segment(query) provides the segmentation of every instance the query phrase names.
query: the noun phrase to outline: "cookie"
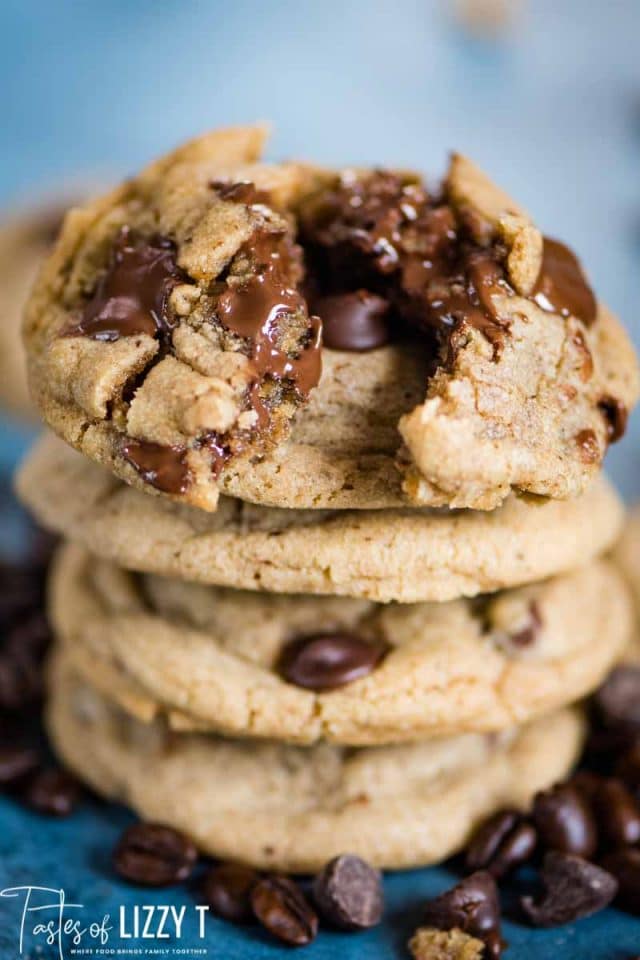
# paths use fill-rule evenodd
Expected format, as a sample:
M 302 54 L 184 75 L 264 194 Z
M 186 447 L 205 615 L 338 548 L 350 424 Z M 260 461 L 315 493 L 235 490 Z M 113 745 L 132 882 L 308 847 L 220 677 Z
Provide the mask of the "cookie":
M 29 394 L 25 359 L 21 336 L 22 312 L 37 273 L 45 258 L 51 249 L 64 216 L 64 207 L 51 203 L 14 216 L 0 224 L 0 314 L 2 318 L 0 325 L 0 404 L 12 414 L 25 419 L 35 419 L 37 415 Z
M 384 508 L 410 504 L 493 510 L 513 489 L 561 499 L 579 494 L 598 470 L 609 442 L 620 437 L 638 393 L 638 371 L 631 343 L 615 318 L 597 301 L 573 253 L 557 241 L 543 238 L 527 214 L 465 158 L 455 155 L 443 186 L 429 190 L 418 175 L 379 170 L 326 171 L 299 164 L 257 164 L 264 132 L 249 128 L 223 131 L 200 138 L 151 165 L 113 193 L 72 214 L 30 300 L 24 325 L 32 389 L 47 422 L 67 441 L 135 487 L 214 511 L 220 492 L 263 505 L 304 509 Z
M 348 745 L 378 744 L 509 728 L 583 697 L 600 683 L 628 641 L 631 629 L 630 601 L 623 580 L 611 565 L 600 561 L 543 583 L 480 598 L 439 604 L 380 605 L 357 599 L 248 593 L 156 577 L 132 575 L 69 544 L 57 556 L 50 591 L 50 614 L 70 660 L 87 679 L 144 721 L 163 714 L 173 728 L 309 743 L 322 739 Z
M 598 477 L 582 497 L 561 502 L 529 497 L 512 497 L 493 513 L 468 511 L 446 512 L 424 508 L 381 511 L 294 511 L 257 507 L 223 496 L 216 514 L 144 495 L 121 482 L 50 435 L 41 439 L 23 464 L 17 478 L 17 490 L 23 502 L 44 526 L 85 545 L 91 552 L 131 569 L 195 581 L 245 589 L 293 593 L 335 594 L 385 601 L 415 602 L 448 600 L 538 580 L 582 564 L 613 545 L 623 520 L 622 506 L 610 486 Z
M 187 832 L 205 853 L 262 868 L 300 872 L 316 871 L 330 858 L 349 850 L 380 868 L 404 868 L 438 862 L 463 846 L 476 825 L 497 809 L 507 806 L 526 807 L 535 793 L 563 777 L 577 757 L 584 729 L 578 713 L 566 709 L 499 737 L 470 734 L 452 739 L 412 745 L 345 750 L 325 744 L 310 748 L 224 739 L 209 735 L 169 733 L 161 723 L 146 725 L 129 717 L 82 680 L 59 656 L 54 665 L 48 709 L 48 729 L 55 749 L 65 763 L 100 794 L 126 803 L 145 819 L 158 821 Z

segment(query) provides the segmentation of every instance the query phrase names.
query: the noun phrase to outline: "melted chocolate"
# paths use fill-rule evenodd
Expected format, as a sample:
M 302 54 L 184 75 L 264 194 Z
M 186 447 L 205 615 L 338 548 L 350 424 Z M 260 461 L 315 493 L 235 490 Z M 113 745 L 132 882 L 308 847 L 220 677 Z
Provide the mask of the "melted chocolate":
M 170 446 L 129 438 L 122 446 L 121 451 L 123 456 L 148 484 L 163 492 L 176 495 L 184 493 L 189 487 L 191 480 L 191 475 L 186 460 L 186 450 L 180 447 Z
M 625 404 L 620 400 L 612 396 L 603 396 L 598 404 L 598 407 L 605 418 L 607 426 L 607 438 L 609 443 L 616 443 L 625 433 L 628 420 L 628 410 Z
M 570 315 L 582 320 L 588 327 L 595 321 L 597 313 L 597 303 L 593 292 L 586 279 L 579 262 L 575 255 L 568 247 L 556 240 L 546 237 L 544 241 L 542 267 L 533 294 L 533 299 L 542 309 L 559 313 L 565 317 Z
M 166 335 L 172 327 L 166 316 L 167 299 L 174 285 L 186 279 L 176 264 L 175 246 L 167 238 L 137 239 L 126 226 L 117 236 L 108 268 L 85 307 L 80 321 L 67 329 L 66 336 L 86 336 L 96 340 L 114 341 L 120 338 L 145 334 L 151 336 Z
M 271 201 L 269 193 L 258 189 L 252 181 L 213 181 L 209 184 L 222 200 L 250 205 L 261 204 L 270 205 Z
M 322 318 L 324 346 L 333 349 L 351 351 L 367 351 L 382 346 L 390 340 L 391 332 L 386 320 L 390 306 L 389 301 L 364 289 L 353 292 L 318 298 L 313 304 L 314 309 Z

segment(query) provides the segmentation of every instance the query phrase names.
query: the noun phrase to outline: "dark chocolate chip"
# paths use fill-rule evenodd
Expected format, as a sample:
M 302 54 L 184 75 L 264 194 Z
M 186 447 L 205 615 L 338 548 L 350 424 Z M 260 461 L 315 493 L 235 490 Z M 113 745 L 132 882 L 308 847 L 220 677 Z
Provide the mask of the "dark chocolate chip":
M 27 746 L 13 746 L 5 745 L 0 747 L 0 789 L 11 789 L 19 785 L 40 766 L 40 754 L 35 748 Z
M 607 435 L 609 443 L 616 443 L 625 433 L 628 420 L 628 410 L 625 404 L 619 399 L 612 396 L 606 396 L 601 398 L 598 404 L 599 409 L 605 418 L 607 426 Z
M 511 643 L 518 647 L 525 647 L 530 646 L 535 642 L 542 627 L 542 619 L 538 603 L 534 600 L 530 602 L 528 609 L 528 622 L 515 632 L 509 635 Z
M 597 437 L 594 430 L 589 427 L 578 432 L 575 437 L 575 441 L 578 448 L 578 453 L 580 458 L 583 463 L 588 465 L 598 462 L 601 456 L 600 448 Z
M 302 946 L 308 944 L 315 938 L 318 928 L 318 918 L 315 912 L 295 882 L 287 877 L 278 875 L 272 875 L 263 878 L 254 886 L 251 895 L 251 903 L 255 915 L 262 925 L 275 937 L 292 946 Z
M 488 959 L 494 960 L 500 956 L 502 945 L 500 933 L 500 908 L 497 889 L 494 878 L 487 871 L 478 871 L 465 879 L 451 889 L 428 902 L 423 912 L 423 924 L 445 931 L 456 928 L 485 942 Z
M 116 847 L 113 856 L 113 862 L 117 873 L 127 881 L 144 886 L 161 887 L 172 885 L 183 881 L 189 877 L 196 863 L 198 855 L 194 844 L 182 833 L 166 826 L 152 823 L 137 823 L 125 830 Z
M 588 859 L 594 854 L 597 844 L 597 830 L 594 816 L 583 794 L 568 783 L 563 783 L 537 794 L 534 799 L 532 815 L 542 847 L 567 854 L 574 854 Z
M 603 726 L 611 730 L 618 730 L 624 733 L 635 734 L 640 734 L 640 666 L 627 664 L 615 668 L 596 693 L 594 697 L 594 705 L 599 719 Z
M 511 810 L 504 810 L 491 817 L 476 830 L 469 844 L 466 854 L 466 869 L 472 872 L 479 870 L 487 870 L 497 881 L 517 867 L 529 860 L 535 851 L 537 840 L 536 830 L 519 812 Z
M 186 458 L 186 450 L 180 447 L 170 446 L 129 438 L 122 446 L 122 456 L 133 467 L 146 483 L 166 493 L 173 494 L 183 494 L 188 488 L 191 481 L 191 475 Z
M 543 894 L 537 900 L 530 896 L 521 898 L 521 905 L 526 915 L 533 925 L 543 927 L 559 926 L 593 914 L 607 907 L 615 897 L 618 887 L 617 881 L 611 873 L 578 856 L 553 851 L 546 854 L 541 873 L 541 878 L 544 888 Z
M 253 913 L 251 905 L 251 891 L 259 879 L 259 874 L 251 868 L 235 863 L 225 863 L 213 867 L 208 871 L 204 879 L 203 888 L 204 897 L 213 912 L 224 919 L 234 923 L 242 924 L 250 922 L 253 918 Z
M 381 874 L 359 857 L 347 854 L 334 858 L 316 875 L 313 885 L 313 896 L 321 916 L 331 925 L 344 930 L 359 930 L 371 927 L 379 923 L 382 916 L 384 904 Z
M 288 682 L 307 689 L 325 691 L 343 686 L 369 674 L 376 668 L 389 649 L 382 641 L 366 640 L 356 635 L 344 632 L 331 633 L 327 632 L 303 636 L 290 641 L 283 649 L 278 665 L 279 672 Z
M 617 903 L 625 910 L 636 915 L 640 915 L 640 849 L 629 847 L 612 852 L 602 860 L 602 867 L 616 878 L 618 885 Z
M 604 843 L 613 848 L 621 846 L 634 845 L 640 841 L 640 809 L 637 802 L 621 780 L 610 778 L 602 781 L 593 798 L 594 809 L 598 820 L 598 829 Z
M 333 349 L 358 352 L 371 350 L 386 344 L 390 338 L 390 330 L 386 320 L 390 305 L 384 298 L 363 289 L 352 292 L 323 297 L 313 302 L 313 309 L 323 320 L 323 346 Z
M 559 241 L 545 236 L 541 270 L 534 289 L 533 298 L 542 309 L 560 313 L 564 316 L 573 316 L 581 320 L 588 326 L 595 321 L 597 313 L 597 303 L 592 290 L 587 281 L 577 258 L 571 250 Z
M 76 808 L 80 801 L 83 793 L 81 785 L 70 773 L 58 768 L 52 768 L 39 771 L 29 780 L 25 789 L 21 793 L 22 800 L 32 809 L 39 813 L 50 816 L 63 817 L 70 815 Z

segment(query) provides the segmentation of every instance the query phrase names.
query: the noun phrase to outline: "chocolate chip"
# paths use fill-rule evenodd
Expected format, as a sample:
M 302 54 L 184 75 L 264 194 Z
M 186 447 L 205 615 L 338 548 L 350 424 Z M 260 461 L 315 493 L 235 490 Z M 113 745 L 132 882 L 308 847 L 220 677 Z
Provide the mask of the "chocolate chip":
M 384 903 L 381 874 L 362 859 L 353 855 L 342 855 L 330 860 L 314 879 L 313 894 L 315 902 L 321 915 L 329 924 L 344 930 L 362 930 L 378 924 L 382 916 Z
M 616 667 L 595 694 L 593 702 L 599 720 L 605 728 L 631 735 L 640 734 L 640 666 L 628 664 Z
M 155 823 L 137 823 L 126 829 L 116 847 L 113 856 L 113 864 L 118 874 L 129 882 L 145 886 L 162 887 L 176 884 L 188 878 L 196 863 L 198 855 L 195 846 L 184 834 L 171 828 Z
M 546 854 L 541 873 L 544 892 L 537 900 L 530 896 L 521 898 L 521 905 L 526 915 L 534 926 L 551 927 L 562 925 L 590 915 L 605 908 L 615 897 L 618 885 L 611 873 L 578 856 L 553 851 Z
M 251 891 L 259 879 L 259 874 L 254 870 L 241 864 L 229 863 L 224 863 L 211 868 L 206 874 L 203 884 L 203 893 L 207 903 L 213 912 L 224 919 L 234 923 L 242 924 L 250 922 L 254 916 L 251 905 Z
M 39 813 L 50 816 L 63 817 L 70 815 L 75 809 L 80 801 L 83 790 L 78 781 L 68 772 L 57 768 L 43 769 L 34 775 L 29 781 L 25 789 L 21 794 L 23 801 L 32 809 Z
M 602 867 L 615 878 L 618 884 L 617 902 L 623 909 L 636 915 L 640 915 L 640 849 L 629 847 L 612 852 L 602 860 Z
M 502 946 L 500 932 L 500 909 L 497 889 L 494 878 L 487 871 L 478 871 L 468 877 L 448 891 L 428 902 L 423 913 L 423 924 L 442 930 L 458 929 L 485 942 L 487 955 L 492 960 L 500 956 Z
M 625 404 L 617 398 L 608 395 L 601 398 L 598 404 L 599 409 L 605 418 L 607 426 L 607 435 L 609 443 L 616 443 L 625 433 L 628 420 L 628 410 Z
M 640 809 L 636 801 L 621 780 L 612 778 L 603 780 L 594 794 L 593 802 L 598 822 L 598 829 L 604 841 L 613 848 L 621 846 L 634 845 L 640 841 Z
M 390 305 L 384 298 L 361 289 L 354 292 L 323 297 L 313 302 L 313 309 L 323 320 L 323 345 L 332 349 L 350 351 L 368 351 L 386 344 L 390 338 L 390 330 L 386 320 Z
M 284 876 L 272 875 L 259 880 L 253 888 L 251 895 L 251 903 L 255 915 L 262 925 L 274 936 L 289 945 L 300 946 L 308 944 L 315 938 L 318 928 L 318 917 L 294 881 Z
M 389 650 L 381 641 L 369 641 L 350 633 L 326 633 L 302 636 L 291 641 L 284 647 L 278 663 L 278 671 L 288 682 L 304 688 L 319 691 L 327 691 L 346 685 L 372 672 Z
M 601 453 L 597 438 L 594 430 L 589 427 L 578 432 L 575 437 L 575 442 L 577 446 L 580 459 L 585 464 L 592 464 L 600 461 Z
M 534 799 L 532 815 L 541 845 L 546 849 L 580 856 L 588 859 L 595 852 L 597 844 L 597 831 L 594 816 L 584 796 L 574 787 L 566 783 L 557 785 L 546 791 L 538 793 Z
M 597 303 L 592 290 L 587 281 L 577 258 L 571 250 L 559 241 L 545 236 L 541 270 L 534 289 L 533 298 L 542 309 L 560 313 L 565 317 L 570 315 L 582 320 L 588 327 L 595 321 L 597 313 Z
M 27 746 L 0 746 L 0 789 L 11 789 L 19 785 L 40 766 L 40 754 L 35 748 Z
M 528 609 L 528 622 L 519 629 L 509 635 L 510 642 L 517 647 L 527 647 L 532 645 L 537 638 L 543 624 L 538 602 L 534 600 L 530 602 Z
M 191 481 L 191 473 L 186 460 L 186 452 L 184 448 L 153 443 L 129 438 L 122 446 L 122 456 L 134 468 L 144 481 L 157 489 L 170 494 L 183 494 L 188 488 Z
M 476 830 L 467 848 L 465 865 L 468 871 L 487 870 L 497 881 L 508 873 L 531 858 L 537 843 L 537 834 L 535 828 L 518 811 L 504 810 L 491 817 Z

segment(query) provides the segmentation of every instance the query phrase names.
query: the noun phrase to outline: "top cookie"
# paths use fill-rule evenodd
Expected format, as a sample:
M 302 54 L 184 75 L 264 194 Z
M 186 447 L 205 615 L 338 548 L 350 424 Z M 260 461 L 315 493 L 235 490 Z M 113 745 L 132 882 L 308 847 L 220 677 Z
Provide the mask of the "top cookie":
M 68 441 L 130 483 L 212 511 L 221 492 L 262 504 L 301 508 L 377 508 L 410 504 L 494 509 L 513 489 L 559 498 L 577 495 L 599 467 L 608 443 L 620 435 L 639 390 L 634 350 L 617 322 L 596 300 L 573 254 L 558 242 L 544 239 L 527 215 L 464 158 L 454 156 L 443 189 L 430 193 L 417 175 L 376 170 L 323 171 L 298 164 L 267 166 L 256 163 L 264 135 L 260 129 L 234 129 L 211 134 L 182 147 L 106 197 L 72 213 L 28 303 L 25 328 L 32 389 L 47 422 Z

